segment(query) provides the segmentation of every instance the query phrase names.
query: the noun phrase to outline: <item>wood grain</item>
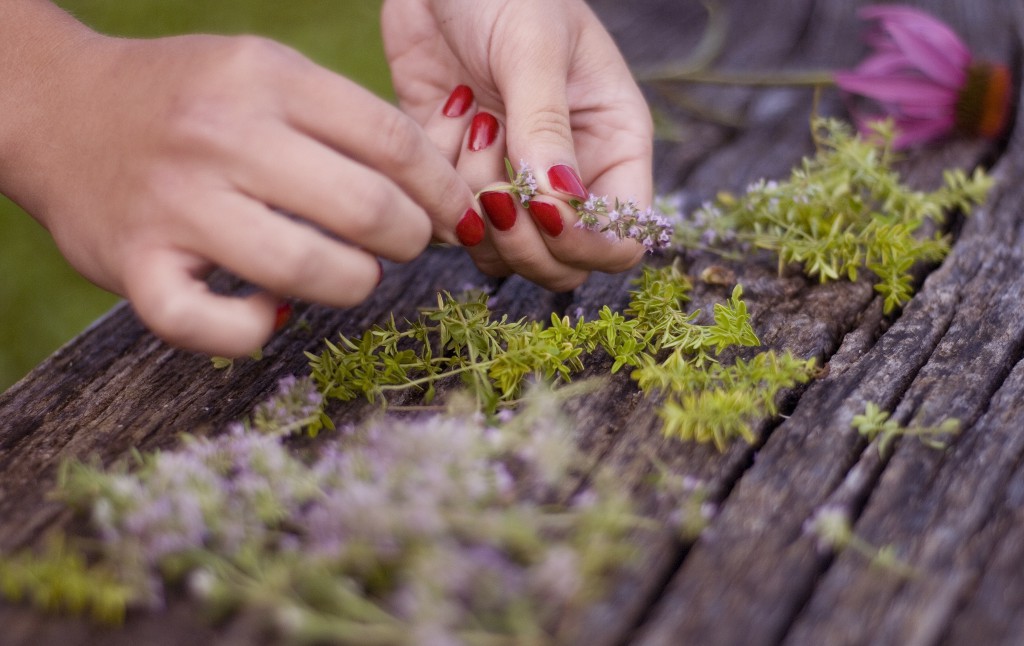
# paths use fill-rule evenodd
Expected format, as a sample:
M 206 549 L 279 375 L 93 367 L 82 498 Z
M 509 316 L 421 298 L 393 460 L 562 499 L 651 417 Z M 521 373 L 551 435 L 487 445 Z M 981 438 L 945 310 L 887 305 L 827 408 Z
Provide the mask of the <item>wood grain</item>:
M 1004 145 L 957 141 L 910 155 L 902 171 L 914 186 L 932 188 L 945 168 L 989 165 L 1000 182 L 986 208 L 953 226 L 957 243 L 941 266 L 920 268 L 921 290 L 902 312 L 886 317 L 868 282 L 819 285 L 792 271 L 778 276 L 772 259 L 756 256 L 728 266 L 737 274 L 764 345 L 820 359 L 828 375 L 786 396 L 782 420 L 762 420 L 754 445 L 735 444 L 726 451 L 664 439 L 653 407 L 639 398 L 627 375 L 614 378 L 572 408 L 593 464 L 610 463 L 642 500 L 646 495 L 652 453 L 676 472 L 704 480 L 719 513 L 693 544 L 658 538 L 643 544 L 644 564 L 592 608 L 577 640 L 581 644 L 1017 644 L 1024 634 L 1024 333 L 1024 186 L 1024 138 L 1016 130 Z M 270 393 L 279 377 L 305 371 L 304 353 L 340 331 L 357 332 L 389 315 L 410 316 L 440 289 L 457 290 L 468 284 L 492 286 L 498 311 L 544 320 L 553 311 L 595 313 L 602 305 L 623 308 L 635 273 L 595 276 L 572 294 L 551 294 L 517 278 L 497 282 L 481 276 L 458 250 L 434 249 L 407 266 L 389 266 L 382 286 L 364 306 L 344 311 L 301 305 L 296 313 L 307 325 L 290 327 L 270 344 L 262 361 L 238 361 L 229 374 L 212 368 L 208 359 L 169 348 L 148 334 L 122 304 L 0 397 L 0 551 L 32 545 L 48 530 L 69 522 L 61 506 L 47 499 L 58 463 L 71 458 L 116 461 L 132 450 L 172 446 L 181 432 L 215 433 Z M 746 121 L 742 129 L 693 118 L 648 87 L 653 105 L 673 115 L 681 141 L 659 142 L 655 172 L 660 190 L 682 191 L 692 206 L 722 189 L 739 190 L 755 178 L 781 178 L 811 147 L 807 127 L 813 96 L 805 89 L 689 88 L 688 97 Z M 737 70 L 810 69 L 852 65 L 862 53 L 853 4 L 816 0 L 732 0 L 721 3 L 732 19 L 720 66 Z M 268 640 L 244 617 L 224 626 L 209 626 L 191 603 L 175 599 L 165 612 L 134 615 L 116 632 L 0 603 L 4 644 L 251 644 Z M 593 0 L 593 5 L 637 70 L 685 57 L 697 46 L 707 20 L 699 2 Z M 953 25 L 980 55 L 1011 61 L 1019 73 L 1024 11 L 999 0 L 935 0 L 920 3 Z M 884 454 L 852 430 L 849 422 L 870 400 L 891 411 L 900 422 L 960 418 L 964 429 L 945 452 L 905 439 Z M 804 526 L 825 505 L 847 511 L 858 535 L 877 545 L 890 545 L 917 574 L 907 579 L 875 568 L 860 555 L 822 551 Z M 706 308 L 728 296 L 728 287 L 695 282 L 694 306 Z M 689 253 L 683 257 L 692 276 L 722 259 Z M 834 94 L 823 95 L 820 109 L 827 114 L 841 110 Z M 364 404 L 338 409 L 353 420 L 366 413 Z M 608 364 L 597 358 L 588 371 L 600 374 Z

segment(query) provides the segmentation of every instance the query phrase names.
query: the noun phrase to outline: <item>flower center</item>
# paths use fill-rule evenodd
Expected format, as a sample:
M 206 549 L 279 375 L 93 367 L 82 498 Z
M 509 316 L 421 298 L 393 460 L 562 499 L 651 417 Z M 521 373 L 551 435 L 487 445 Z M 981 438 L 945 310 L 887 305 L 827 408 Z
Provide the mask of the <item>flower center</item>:
M 956 125 L 959 130 L 969 135 L 995 138 L 1001 134 L 1008 120 L 1010 111 L 1011 77 L 1008 67 L 1003 65 L 984 62 L 975 62 L 968 67 L 966 83 L 960 91 L 955 108 Z

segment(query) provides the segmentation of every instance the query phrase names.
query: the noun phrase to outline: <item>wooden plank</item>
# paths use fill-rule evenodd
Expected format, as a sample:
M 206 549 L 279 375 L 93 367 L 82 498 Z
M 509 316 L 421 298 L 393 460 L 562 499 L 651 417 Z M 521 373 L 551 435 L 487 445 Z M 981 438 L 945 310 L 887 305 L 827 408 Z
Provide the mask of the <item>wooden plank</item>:
M 832 501 L 830 494 L 856 509 L 870 493 L 881 465 L 867 453 L 863 464 L 855 464 L 864 446 L 850 428 L 850 420 L 869 400 L 893 408 L 943 338 L 964 342 L 982 321 L 952 332 L 947 331 L 959 304 L 949 291 L 958 282 L 964 283 L 971 275 L 950 261 L 947 283 L 931 282 L 931 289 L 920 295 L 866 357 L 858 356 L 873 346 L 855 343 L 832 359 L 833 374 L 807 391 L 790 419 L 772 434 L 764 448 L 755 453 L 753 467 L 742 473 L 710 530 L 685 555 L 682 564 L 646 625 L 638 632 L 636 643 L 769 644 L 781 641 L 809 598 L 819 604 L 818 580 L 831 559 L 816 553 L 813 538 L 804 536 L 803 526 L 818 507 Z M 793 643 L 832 643 L 853 621 L 862 631 L 851 643 L 902 643 L 880 641 L 860 612 L 866 599 L 861 597 L 821 600 L 819 612 L 837 619 L 810 637 L 794 638 Z M 969 421 L 975 419 L 1006 372 L 988 368 L 979 370 L 988 380 L 962 399 L 972 402 L 973 411 L 942 407 L 936 413 L 961 414 Z M 814 24 L 826 43 L 835 43 L 844 22 Z M 971 151 L 959 150 L 954 157 L 935 157 L 936 165 L 970 165 Z M 1002 337 L 1001 353 L 1013 357 L 1015 344 Z M 870 324 L 856 336 L 871 341 L 875 333 Z M 977 234 L 987 244 L 1002 232 L 988 231 Z M 1017 290 L 1011 286 L 1005 303 L 1012 303 Z M 927 595 L 910 595 L 906 598 L 926 603 Z M 982 282 L 960 286 L 965 290 L 982 288 Z M 1016 322 L 996 319 L 994 329 Z M 948 398 L 956 387 L 952 383 L 940 397 Z M 902 621 L 916 622 L 914 614 L 903 613 Z M 878 603 L 879 612 L 892 617 L 883 602 Z M 905 489 L 897 487 L 890 490 L 898 497 Z M 785 322 L 779 321 L 777 330 L 785 331 Z M 896 411 L 906 420 L 909 411 Z M 900 514 L 898 505 L 887 512 Z
M 623 374 L 574 406 L 591 460 L 614 463 L 624 483 L 646 498 L 652 453 L 675 471 L 705 481 L 720 513 L 696 545 L 658 539 L 643 546 L 646 559 L 639 573 L 623 580 L 593 612 L 578 642 L 588 644 L 763 643 L 935 643 L 944 636 L 963 644 L 975 623 L 996 643 L 1020 633 L 1024 596 L 1019 567 L 1021 560 L 1021 442 L 1018 425 L 1024 326 L 1016 309 L 1021 290 L 1018 218 L 1024 193 L 1005 181 L 993 206 L 966 223 L 952 257 L 926 281 L 924 288 L 896 321 L 883 316 L 867 282 L 817 285 L 798 274 L 776 275 L 773 260 L 757 257 L 733 266 L 765 345 L 827 360 L 830 374 L 788 400 L 786 422 L 763 421 L 755 446 L 737 444 L 724 453 L 662 438 L 658 418 Z M 366 305 L 347 311 L 301 306 L 296 313 L 309 327 L 292 326 L 270 344 L 263 362 L 239 361 L 230 374 L 214 371 L 206 358 L 168 349 L 145 332 L 124 305 L 0 397 L 0 551 L 32 543 L 47 529 L 68 521 L 60 507 L 45 500 L 59 460 L 97 455 L 108 463 L 135 449 L 171 446 L 180 432 L 213 433 L 267 395 L 281 375 L 304 372 L 303 350 L 318 350 L 323 337 L 360 330 L 385 317 L 410 315 L 439 289 L 459 290 L 465 283 L 493 286 L 496 310 L 544 320 L 552 311 L 595 313 L 601 305 L 623 308 L 632 275 L 596 275 L 573 295 L 553 295 L 516 278 L 493 282 L 477 274 L 462 252 L 437 248 L 409 266 L 390 267 L 382 287 Z M 701 88 L 694 96 L 750 118 L 748 131 L 686 121 L 684 144 L 658 146 L 658 183 L 698 201 L 723 188 L 738 190 L 757 177 L 782 177 L 808 148 L 808 91 Z M 723 64 L 738 69 L 850 65 L 859 51 L 850 4 L 808 0 L 732 0 L 735 22 Z M 164 643 L 252 644 L 264 639 L 245 617 L 217 629 L 204 625 L 194 605 L 174 599 L 167 613 L 133 615 L 124 629 L 110 633 L 75 620 L 56 620 L 0 603 L 7 644 Z M 593 3 L 636 66 L 688 54 L 700 39 L 704 15 L 697 2 L 603 0 Z M 856 556 L 819 553 L 803 524 L 826 503 L 844 506 L 857 518 L 856 530 L 870 540 L 895 543 L 926 576 L 912 582 L 885 578 Z M 962 416 L 968 429 L 950 452 L 943 454 L 904 441 L 888 459 L 858 437 L 848 422 L 872 400 L 907 420 L 919 413 Z M 928 4 L 992 56 L 1012 50 L 1004 26 L 1020 19 L 975 0 L 936 0 Z M 971 165 L 1001 151 L 955 143 L 929 152 L 910 170 L 916 184 L 929 185 L 940 168 Z M 705 308 L 727 296 L 727 287 L 696 283 L 693 306 Z M 1004 177 L 1020 177 L 1023 154 L 1018 142 L 999 159 Z M 706 255 L 686 254 L 691 275 L 720 260 Z M 356 419 L 366 408 L 357 403 L 340 409 Z M 597 361 L 591 372 L 607 370 L 607 362 Z

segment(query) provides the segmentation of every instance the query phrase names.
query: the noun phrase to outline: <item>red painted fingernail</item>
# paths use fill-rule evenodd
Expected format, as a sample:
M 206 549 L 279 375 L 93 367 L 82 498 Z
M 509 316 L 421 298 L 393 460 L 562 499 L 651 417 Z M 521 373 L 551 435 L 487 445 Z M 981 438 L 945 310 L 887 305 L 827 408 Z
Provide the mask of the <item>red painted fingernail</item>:
M 480 201 L 486 214 L 495 228 L 502 231 L 506 231 L 512 228 L 516 220 L 516 206 L 510 193 L 499 191 L 490 191 L 480 194 Z
M 530 201 L 528 204 L 529 210 L 535 222 L 549 235 L 553 237 L 560 235 L 563 230 L 563 223 L 560 212 L 556 206 L 545 202 L 535 201 Z
M 490 146 L 496 139 L 499 127 L 497 119 L 489 113 L 485 112 L 479 112 L 473 118 L 471 123 L 468 147 L 470 151 L 480 151 Z
M 463 116 L 467 111 L 473 102 L 474 96 L 472 89 L 465 85 L 459 85 L 452 92 L 444 106 L 442 111 L 445 117 L 455 118 Z
M 485 232 L 485 225 L 483 219 L 472 209 L 468 209 L 464 214 L 456 226 L 455 231 L 458 238 L 462 245 L 469 247 L 475 246 L 483 240 Z
M 293 307 L 290 302 L 284 301 L 277 306 L 275 314 L 274 331 L 279 331 L 287 324 L 291 317 L 293 312 Z
M 554 190 L 571 195 L 581 200 L 588 199 L 587 191 L 576 171 L 571 167 L 567 165 L 555 165 L 549 169 L 548 174 L 549 183 Z

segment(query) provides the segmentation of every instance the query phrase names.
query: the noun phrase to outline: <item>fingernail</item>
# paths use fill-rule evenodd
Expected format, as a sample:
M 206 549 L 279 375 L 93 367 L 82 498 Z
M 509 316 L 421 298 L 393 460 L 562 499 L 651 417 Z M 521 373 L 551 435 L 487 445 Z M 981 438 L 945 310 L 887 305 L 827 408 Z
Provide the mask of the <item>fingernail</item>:
M 479 112 L 473 118 L 471 123 L 468 147 L 470 151 L 480 151 L 490 146 L 496 138 L 499 127 L 497 119 L 489 113 L 485 112 Z
M 455 228 L 456 235 L 463 246 L 470 247 L 477 245 L 483 240 L 485 232 L 485 225 L 482 218 L 472 209 L 467 209 Z
M 509 193 L 500 191 L 491 191 L 480 194 L 480 200 L 484 211 L 495 228 L 502 231 L 506 231 L 512 228 L 516 220 L 516 208 L 512 197 Z
M 581 200 L 587 199 L 587 191 L 576 171 L 571 167 L 567 165 L 555 165 L 549 169 L 548 174 L 549 183 L 554 190 L 571 195 Z
M 557 207 L 551 204 L 534 200 L 528 203 L 529 210 L 535 222 L 549 235 L 553 237 L 559 236 L 563 230 L 563 222 L 559 211 Z
M 274 331 L 279 331 L 287 324 L 291 317 L 293 312 L 293 307 L 291 303 L 286 301 L 283 301 L 277 306 L 275 314 Z
M 474 99 L 474 95 L 472 89 L 465 85 L 459 85 L 452 92 L 444 106 L 442 111 L 445 117 L 455 118 L 463 116 L 472 104 Z

